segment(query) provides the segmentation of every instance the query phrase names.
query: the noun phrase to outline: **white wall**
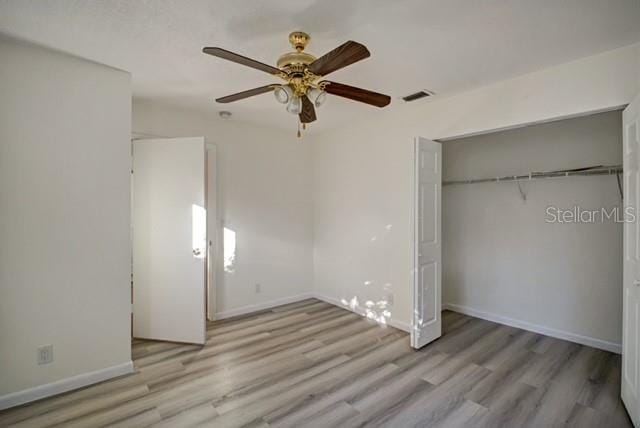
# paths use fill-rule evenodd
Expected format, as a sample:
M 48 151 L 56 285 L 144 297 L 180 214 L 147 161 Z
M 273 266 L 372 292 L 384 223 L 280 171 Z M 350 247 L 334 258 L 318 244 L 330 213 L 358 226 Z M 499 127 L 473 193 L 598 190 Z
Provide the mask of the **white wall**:
M 224 226 L 236 232 L 237 248 L 233 272 L 225 272 L 221 269 L 216 289 L 217 313 L 225 316 L 255 309 L 271 302 L 287 299 L 311 291 L 312 271 L 312 235 L 311 150 L 310 142 L 305 139 L 299 141 L 294 131 L 286 132 L 258 127 L 235 120 L 224 121 L 213 115 L 143 100 L 135 100 L 133 107 L 133 129 L 135 133 L 165 137 L 204 136 L 207 142 L 217 145 L 219 217 Z M 260 284 L 261 293 L 254 292 L 256 283 Z
M 0 172 L 0 407 L 6 404 L 6 395 L 75 376 L 98 372 L 111 368 L 130 369 L 130 292 L 129 189 L 131 100 L 130 77 L 128 73 L 0 36 Z M 36 348 L 46 344 L 53 344 L 54 362 L 47 365 L 36 365 Z
M 531 181 L 520 184 L 527 200 L 522 199 L 516 182 L 444 186 L 443 194 L 443 301 L 458 309 L 465 308 L 603 341 L 598 345 L 610 347 L 621 342 L 622 284 L 622 224 L 607 220 L 593 224 L 546 224 L 546 208 L 550 206 L 568 210 L 578 206 L 585 210 L 621 208 L 621 200 L 616 177 L 608 175 Z M 532 172 L 600 165 L 618 165 L 622 163 L 622 140 L 621 111 L 615 111 L 484 135 L 448 141 L 443 144 L 443 180 L 455 180 L 525 174 Z
M 620 106 L 630 101 L 640 90 L 640 45 L 634 45 L 526 75 L 447 98 L 437 98 L 399 105 L 402 101 L 394 100 L 392 110 L 372 112 L 368 121 L 319 135 L 314 143 L 314 288 L 317 293 L 336 299 L 358 297 L 360 301 L 372 294 L 394 293 L 393 320 L 409 324 L 411 317 L 411 274 L 412 152 L 413 138 L 418 135 L 433 139 L 459 136 Z

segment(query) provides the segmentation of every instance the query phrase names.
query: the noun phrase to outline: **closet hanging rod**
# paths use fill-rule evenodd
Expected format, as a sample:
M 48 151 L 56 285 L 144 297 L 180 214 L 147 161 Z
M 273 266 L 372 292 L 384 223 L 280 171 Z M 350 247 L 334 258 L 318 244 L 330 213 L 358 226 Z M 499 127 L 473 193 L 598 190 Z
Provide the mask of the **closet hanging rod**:
M 542 172 L 532 172 L 526 175 L 517 175 L 488 178 L 461 180 L 457 180 L 443 181 L 442 186 L 452 185 L 469 184 L 493 182 L 501 182 L 526 181 L 540 179 L 561 178 L 575 176 L 610 175 L 616 175 L 622 173 L 623 170 L 622 165 L 613 165 L 611 166 L 601 166 L 570 170 Z

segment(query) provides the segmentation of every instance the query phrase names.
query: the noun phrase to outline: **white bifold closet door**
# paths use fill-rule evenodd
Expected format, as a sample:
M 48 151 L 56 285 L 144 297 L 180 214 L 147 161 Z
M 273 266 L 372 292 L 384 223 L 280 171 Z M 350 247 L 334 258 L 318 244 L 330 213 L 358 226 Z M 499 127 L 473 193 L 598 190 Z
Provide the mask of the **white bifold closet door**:
M 623 111 L 623 145 L 624 201 L 625 215 L 629 211 L 635 215 L 634 221 L 624 223 L 623 240 L 624 244 L 623 279 L 623 320 L 621 393 L 622 399 L 635 426 L 640 426 L 640 230 L 639 226 L 640 218 L 640 97 L 638 97 Z
M 441 144 L 422 138 L 417 138 L 415 142 L 414 203 L 414 264 L 413 311 L 411 334 L 411 345 L 415 348 L 419 348 L 440 337 L 442 324 L 441 317 L 441 253 L 442 249 L 441 228 L 441 203 L 442 173 Z
M 205 182 L 206 149 L 204 137 L 138 140 L 133 142 L 133 256 L 133 336 L 139 338 L 203 344 L 206 336 L 205 299 L 207 239 L 206 235 Z

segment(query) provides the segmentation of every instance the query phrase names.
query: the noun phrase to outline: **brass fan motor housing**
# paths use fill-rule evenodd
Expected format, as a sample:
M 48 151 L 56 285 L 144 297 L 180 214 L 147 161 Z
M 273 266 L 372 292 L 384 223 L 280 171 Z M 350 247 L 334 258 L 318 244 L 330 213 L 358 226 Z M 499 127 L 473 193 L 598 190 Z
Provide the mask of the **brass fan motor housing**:
M 284 54 L 280 56 L 277 62 L 277 67 L 283 71 L 292 72 L 298 72 L 303 73 L 307 66 L 317 59 L 314 56 L 304 52 L 290 52 Z
M 295 51 L 293 52 L 286 53 L 279 57 L 277 64 L 278 68 L 288 73 L 303 73 L 309 64 L 316 60 L 316 57 L 305 52 L 304 51 L 311 38 L 308 34 L 300 31 L 296 31 L 289 34 L 289 40 Z

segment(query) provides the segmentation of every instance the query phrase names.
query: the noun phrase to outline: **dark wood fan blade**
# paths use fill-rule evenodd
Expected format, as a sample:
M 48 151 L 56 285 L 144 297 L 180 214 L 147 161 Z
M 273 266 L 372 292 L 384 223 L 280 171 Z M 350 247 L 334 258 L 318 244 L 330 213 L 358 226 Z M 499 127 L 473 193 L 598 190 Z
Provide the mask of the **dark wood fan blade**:
M 268 92 L 273 91 L 276 85 L 266 85 L 266 86 L 255 88 L 234 94 L 220 98 L 216 99 L 216 102 L 221 103 L 228 103 L 236 101 L 250 97 Z
M 315 109 L 313 104 L 306 95 L 301 98 L 302 106 L 302 110 L 299 116 L 301 123 L 310 123 L 316 120 L 316 116 Z
M 353 41 L 349 41 L 338 47 L 319 58 L 309 65 L 308 70 L 317 75 L 324 76 L 332 72 L 369 57 L 370 53 L 364 45 Z
M 328 93 L 375 106 L 380 107 L 385 107 L 390 103 L 391 99 L 388 95 L 386 95 L 363 89 L 343 84 L 327 81 L 323 81 L 326 83 L 325 90 Z
M 223 49 L 215 47 L 206 47 L 202 49 L 204 53 L 211 55 L 237 63 L 243 65 L 266 72 L 270 74 L 276 75 L 281 72 L 279 69 L 263 63 Z

